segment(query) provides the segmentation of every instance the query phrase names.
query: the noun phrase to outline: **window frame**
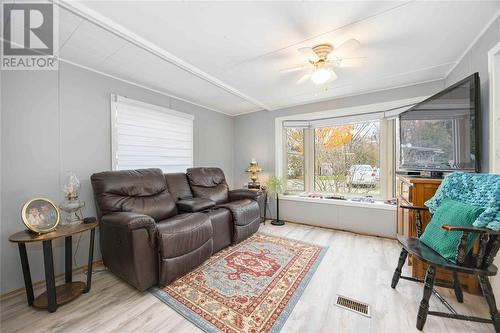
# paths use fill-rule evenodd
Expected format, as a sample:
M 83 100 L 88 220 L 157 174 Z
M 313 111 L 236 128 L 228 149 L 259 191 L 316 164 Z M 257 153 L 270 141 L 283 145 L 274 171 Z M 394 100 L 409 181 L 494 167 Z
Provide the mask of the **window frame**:
M 297 123 L 299 127 L 305 127 L 304 140 L 304 155 L 305 159 L 304 170 L 305 174 L 304 178 L 305 192 L 313 193 L 314 192 L 314 158 L 315 154 L 314 149 L 314 127 L 302 125 L 308 121 L 313 121 L 317 119 L 337 118 L 338 119 L 355 119 L 351 122 L 362 122 L 363 117 L 370 118 L 369 114 L 380 113 L 383 115 L 378 119 L 380 122 L 380 140 L 379 144 L 380 178 L 380 195 L 375 199 L 389 199 L 394 197 L 396 193 L 396 183 L 395 179 L 396 163 L 396 124 L 395 117 L 401 112 L 409 108 L 420 101 L 424 100 L 429 96 L 422 96 L 413 98 L 347 108 L 309 113 L 275 118 L 275 164 L 276 176 L 281 177 L 284 181 L 286 194 L 286 165 L 284 149 L 286 143 L 285 132 L 285 122 L 289 122 L 293 124 L 287 127 L 294 127 L 293 123 Z
M 287 179 L 288 171 L 287 165 L 286 161 L 288 157 L 286 131 L 285 129 L 283 132 L 282 130 L 282 141 L 283 145 L 281 149 L 283 150 L 283 155 L 284 161 L 282 165 L 283 167 L 282 173 L 283 175 L 283 180 L 284 188 L 286 189 L 288 182 L 288 177 Z M 306 160 L 307 162 L 305 145 L 306 135 L 305 130 L 306 132 L 307 128 L 299 127 L 293 127 L 296 128 L 300 128 L 304 131 L 303 135 L 304 139 L 304 152 L 303 156 L 304 176 L 304 189 L 301 191 L 294 191 L 291 193 L 301 192 L 306 191 L 307 186 L 306 183 L 307 182 L 306 177 Z
M 174 117 L 191 120 L 191 130 L 190 161 L 189 165 L 192 167 L 194 164 L 194 116 L 190 114 L 173 110 L 168 108 L 144 102 L 116 94 L 110 94 L 110 106 L 111 128 L 111 170 L 118 170 L 118 134 L 117 129 L 118 125 L 117 121 L 118 115 L 118 108 L 120 104 L 127 104 L 136 107 L 142 108 L 146 110 L 160 113 Z M 151 168 L 156 166 L 152 165 Z
M 392 197 L 392 191 L 387 189 L 394 187 L 390 184 L 387 184 L 393 173 L 391 166 L 392 163 L 387 163 L 384 158 L 387 154 L 388 148 L 384 146 L 388 144 L 392 146 L 394 144 L 388 139 L 394 136 L 385 132 L 387 132 L 388 127 L 386 123 L 389 120 L 382 118 L 378 120 L 375 120 L 379 122 L 379 151 L 380 175 L 380 194 L 373 197 L 386 199 L 384 198 Z M 303 129 L 304 133 L 304 192 L 327 193 L 318 191 L 314 188 L 315 180 L 315 155 L 316 151 L 315 144 L 315 127 L 308 127 Z M 286 174 L 287 176 L 286 151 L 283 156 L 283 172 L 286 188 L 287 181 Z M 283 139 L 283 149 L 286 149 L 286 131 L 282 131 Z M 285 188 L 285 191 L 290 192 Z
M 371 119 L 364 121 L 360 120 L 352 121 L 353 122 L 348 121 L 342 124 L 339 124 L 330 126 L 310 127 L 310 136 L 313 141 L 313 147 L 309 150 L 312 151 L 312 167 L 312 172 L 310 172 L 312 178 L 309 192 L 322 193 L 331 193 L 329 192 L 324 192 L 316 190 L 315 186 L 316 156 L 316 148 L 315 146 L 316 132 L 315 130 L 319 128 L 326 128 L 335 126 L 339 126 L 369 122 L 371 121 L 380 123 L 379 124 L 378 156 L 380 172 L 379 189 L 379 195 L 373 195 L 374 198 L 386 198 L 385 187 L 382 183 L 383 169 L 386 173 L 391 170 L 386 167 L 382 169 L 383 147 L 384 143 L 383 136 L 385 133 L 385 127 L 382 123 L 386 120 L 383 117 L 378 119 Z M 349 195 L 349 197 L 354 196 L 362 196 L 362 194 L 357 195 Z M 344 195 L 343 193 L 339 193 L 340 195 Z M 350 117 L 346 117 L 347 120 Z

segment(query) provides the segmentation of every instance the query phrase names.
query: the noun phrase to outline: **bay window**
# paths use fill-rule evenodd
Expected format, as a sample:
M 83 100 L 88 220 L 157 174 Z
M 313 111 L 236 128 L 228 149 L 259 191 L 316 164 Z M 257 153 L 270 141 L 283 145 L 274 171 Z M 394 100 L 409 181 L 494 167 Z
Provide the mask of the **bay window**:
M 394 182 L 394 120 L 384 118 L 382 114 L 370 114 L 370 115 L 342 117 L 307 121 L 283 121 L 282 126 L 283 163 L 282 167 L 285 186 L 287 193 L 305 192 L 336 195 L 347 197 L 363 197 L 368 196 L 377 199 L 385 199 L 393 196 Z

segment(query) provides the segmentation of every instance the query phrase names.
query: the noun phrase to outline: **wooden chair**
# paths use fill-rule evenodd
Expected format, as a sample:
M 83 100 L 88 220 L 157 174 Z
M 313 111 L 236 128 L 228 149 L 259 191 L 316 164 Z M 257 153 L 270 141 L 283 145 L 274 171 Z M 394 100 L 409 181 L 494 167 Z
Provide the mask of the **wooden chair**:
M 488 277 L 497 275 L 497 267 L 492 263 L 500 247 L 500 232 L 482 228 L 470 227 L 459 227 L 447 225 L 442 227 L 449 232 L 463 232 L 457 250 L 457 263 L 455 264 L 447 260 L 416 238 L 398 235 L 398 241 L 403 246 L 399 259 L 398 264 L 393 276 L 391 287 L 395 289 L 400 278 L 416 282 L 424 282 L 423 297 L 421 301 L 417 317 L 417 329 L 422 331 L 428 315 L 431 315 L 462 320 L 494 324 L 495 332 L 500 333 L 500 316 L 496 306 L 495 298 Z M 434 285 L 454 289 L 455 294 L 458 302 L 463 303 L 463 295 L 458 277 L 458 273 L 472 274 L 478 277 L 481 289 L 489 307 L 491 319 L 469 316 L 458 314 L 452 306 L 434 289 Z M 400 275 L 402 268 L 407 258 L 408 253 L 426 263 L 428 267 L 424 280 Z M 470 233 L 478 233 L 480 245 L 478 254 L 467 253 L 467 241 Z M 428 211 L 428 207 L 401 206 L 402 208 L 416 211 L 416 227 L 417 237 L 420 237 L 422 232 L 421 211 Z M 436 268 L 452 271 L 453 277 L 453 283 L 435 282 Z M 451 313 L 433 311 L 429 311 L 429 300 L 432 294 L 436 296 Z

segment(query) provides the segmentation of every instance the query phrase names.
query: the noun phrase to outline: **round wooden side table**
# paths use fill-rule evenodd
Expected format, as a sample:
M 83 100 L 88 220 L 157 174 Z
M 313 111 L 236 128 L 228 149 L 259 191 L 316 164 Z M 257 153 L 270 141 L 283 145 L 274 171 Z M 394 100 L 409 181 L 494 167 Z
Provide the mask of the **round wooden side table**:
M 9 241 L 18 243 L 27 297 L 28 305 L 37 308 L 46 309 L 50 312 L 55 312 L 58 306 L 74 300 L 83 293 L 90 292 L 91 285 L 93 255 L 95 232 L 98 222 L 88 224 L 66 225 L 59 225 L 56 230 L 45 234 L 37 234 L 27 230 L 16 233 L 9 237 Z M 89 251 L 87 274 L 87 279 L 86 283 L 80 281 L 72 282 L 72 236 L 90 230 L 91 233 Z M 41 242 L 43 243 L 43 250 L 45 274 L 46 286 L 46 291 L 35 298 L 34 295 L 28 258 L 26 250 L 26 243 Z M 56 287 L 55 280 L 52 246 L 52 240 L 62 237 L 65 237 L 65 284 Z

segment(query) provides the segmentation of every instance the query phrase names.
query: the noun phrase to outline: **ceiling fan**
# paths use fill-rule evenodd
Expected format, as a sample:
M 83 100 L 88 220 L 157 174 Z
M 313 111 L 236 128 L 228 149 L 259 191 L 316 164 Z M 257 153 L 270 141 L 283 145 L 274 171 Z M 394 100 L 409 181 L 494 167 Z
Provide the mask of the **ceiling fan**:
M 350 39 L 335 48 L 330 44 L 321 44 L 311 47 L 302 47 L 297 50 L 308 59 L 308 63 L 304 65 L 281 70 L 280 72 L 285 73 L 306 70 L 310 71 L 304 75 L 295 83 L 300 84 L 309 79 L 316 84 L 323 84 L 329 81 L 335 80 L 337 76 L 333 70 L 333 67 L 358 67 L 366 57 L 344 57 L 356 49 L 361 45 L 360 42 L 355 39 Z

